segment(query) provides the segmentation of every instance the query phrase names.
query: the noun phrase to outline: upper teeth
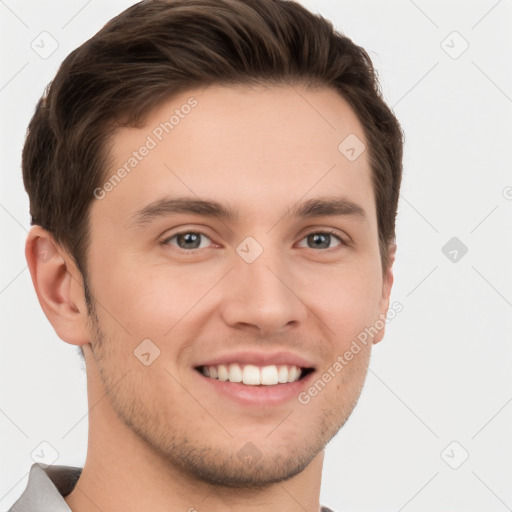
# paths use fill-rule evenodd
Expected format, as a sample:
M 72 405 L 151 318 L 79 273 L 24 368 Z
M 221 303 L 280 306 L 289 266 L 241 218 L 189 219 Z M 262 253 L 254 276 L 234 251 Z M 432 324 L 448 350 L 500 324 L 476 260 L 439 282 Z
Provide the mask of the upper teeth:
M 228 365 L 222 364 L 214 366 L 203 366 L 202 371 L 203 375 L 223 381 L 229 381 L 234 383 L 238 383 L 242 382 L 247 385 L 274 385 L 280 383 L 290 383 L 299 380 L 301 373 L 301 369 L 294 365 L 272 365 L 261 367 L 251 364 L 241 365 L 237 363 L 232 363 Z

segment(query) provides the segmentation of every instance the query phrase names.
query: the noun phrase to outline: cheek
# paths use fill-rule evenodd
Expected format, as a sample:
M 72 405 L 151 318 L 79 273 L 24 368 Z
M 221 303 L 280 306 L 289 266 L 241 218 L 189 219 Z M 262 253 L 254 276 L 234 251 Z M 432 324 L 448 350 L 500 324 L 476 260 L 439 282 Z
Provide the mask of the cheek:
M 118 330 L 123 328 L 134 337 L 161 337 L 187 314 L 219 279 L 206 265 L 186 268 L 177 265 L 163 264 L 152 265 L 122 254 L 120 250 L 116 253 L 111 253 L 108 258 L 96 257 L 94 269 L 94 294 L 104 311 L 99 311 L 112 328 Z M 105 263 L 99 263 L 102 258 Z
M 110 243 L 102 252 L 99 247 L 94 252 L 93 272 L 97 299 L 108 314 L 104 318 L 115 329 L 125 328 L 135 339 L 153 338 L 159 339 L 178 324 L 186 317 L 184 324 L 200 310 L 193 310 L 200 302 L 203 307 L 212 299 L 217 304 L 223 298 L 209 293 L 225 272 L 227 267 L 211 260 L 179 265 L 168 262 L 150 263 L 141 259 L 140 255 L 132 255 L 123 247 Z M 381 278 L 376 258 L 362 258 L 358 255 L 336 268 L 331 265 L 293 264 L 291 274 L 284 277 L 294 284 L 294 290 L 304 303 L 329 326 L 335 337 L 357 336 L 360 331 L 374 322 L 378 314 L 378 306 L 381 293 Z M 208 301 L 201 300 L 208 294 Z
M 379 271 L 368 267 L 359 270 L 353 267 L 337 272 L 332 272 L 323 280 L 324 286 L 310 289 L 307 295 L 309 303 L 314 307 L 315 311 L 334 332 L 333 336 L 346 341 L 347 337 L 356 336 L 361 330 L 372 325 L 378 317 L 380 301 L 382 292 L 381 277 Z

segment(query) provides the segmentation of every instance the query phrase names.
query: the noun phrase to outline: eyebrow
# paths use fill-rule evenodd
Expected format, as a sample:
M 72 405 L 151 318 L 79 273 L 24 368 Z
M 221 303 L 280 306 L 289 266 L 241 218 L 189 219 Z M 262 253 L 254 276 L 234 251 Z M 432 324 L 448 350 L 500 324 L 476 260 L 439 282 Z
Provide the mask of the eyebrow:
M 137 211 L 132 216 L 128 227 L 142 227 L 157 219 L 176 214 L 191 214 L 235 222 L 239 216 L 237 210 L 213 200 L 196 199 L 188 197 L 166 197 L 149 204 Z M 325 216 L 350 216 L 362 221 L 367 221 L 366 212 L 361 206 L 345 198 L 335 197 L 311 199 L 287 209 L 287 214 L 297 218 L 311 218 Z

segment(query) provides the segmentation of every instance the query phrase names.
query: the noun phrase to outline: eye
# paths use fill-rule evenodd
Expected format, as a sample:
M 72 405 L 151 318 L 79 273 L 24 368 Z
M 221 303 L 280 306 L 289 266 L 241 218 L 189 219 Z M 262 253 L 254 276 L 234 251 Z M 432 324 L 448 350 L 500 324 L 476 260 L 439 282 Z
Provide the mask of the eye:
M 182 231 L 184 232 L 177 233 L 166 239 L 161 243 L 165 244 L 174 245 L 181 249 L 186 250 L 191 250 L 203 248 L 206 246 L 202 244 L 202 238 L 212 241 L 204 233 L 191 231 Z M 176 238 L 176 244 L 171 242 Z
M 208 243 L 202 243 L 206 240 L 211 242 L 210 238 L 202 232 L 190 231 L 185 231 L 176 233 L 161 242 L 165 245 L 172 245 L 186 251 L 190 251 L 207 247 Z M 308 248 L 319 249 L 333 249 L 332 242 L 338 242 L 335 246 L 347 245 L 342 238 L 332 231 L 327 230 L 325 231 L 315 231 L 308 234 L 300 241 L 305 240 Z
M 331 242 L 338 241 L 338 246 L 345 245 L 347 244 L 337 235 L 333 232 L 328 230 L 329 231 L 320 231 L 312 232 L 305 236 L 302 240 L 306 240 L 309 248 L 320 249 L 327 249 L 331 248 Z

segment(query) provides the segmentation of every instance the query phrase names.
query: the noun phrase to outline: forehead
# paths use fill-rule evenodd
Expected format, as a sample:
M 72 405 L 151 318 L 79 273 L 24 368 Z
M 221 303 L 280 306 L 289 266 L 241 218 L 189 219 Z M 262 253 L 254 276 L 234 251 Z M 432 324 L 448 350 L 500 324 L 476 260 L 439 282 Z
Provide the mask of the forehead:
M 93 204 L 92 213 L 107 213 L 114 220 L 125 225 L 129 217 L 148 203 L 166 195 L 187 196 L 214 199 L 220 202 L 227 199 L 242 213 L 274 218 L 278 209 L 291 207 L 301 199 L 306 200 L 319 196 L 344 196 L 363 204 L 370 217 L 375 216 L 372 186 L 364 133 L 355 113 L 338 93 L 328 88 L 310 89 L 296 86 L 248 87 L 211 86 L 200 90 L 192 90 L 174 97 L 151 111 L 143 128 L 123 128 L 116 133 L 111 148 L 111 165 L 104 183 L 106 192 L 103 199 Z

